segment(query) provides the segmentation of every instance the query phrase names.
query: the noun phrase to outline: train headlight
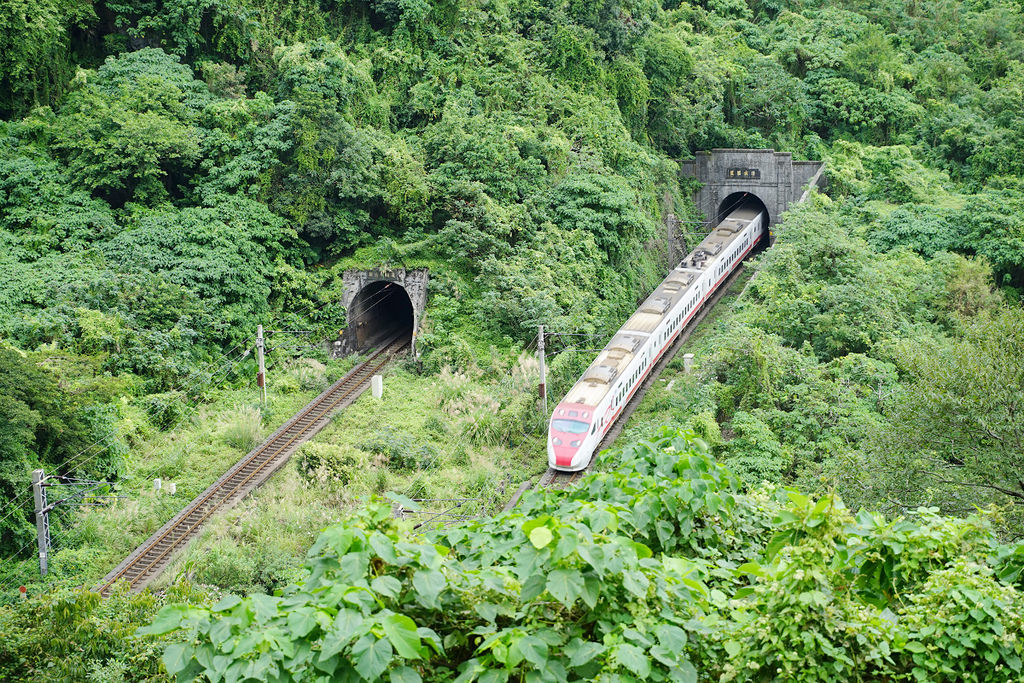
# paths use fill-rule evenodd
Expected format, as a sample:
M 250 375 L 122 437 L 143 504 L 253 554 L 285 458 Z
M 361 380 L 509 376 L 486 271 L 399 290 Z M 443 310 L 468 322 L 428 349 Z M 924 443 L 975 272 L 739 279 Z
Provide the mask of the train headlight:
M 578 447 L 582 444 L 580 440 L 575 440 L 570 443 L 570 446 L 574 447 Z
M 555 436 L 552 440 L 553 445 L 557 446 L 561 446 L 563 442 L 560 438 L 556 437 Z

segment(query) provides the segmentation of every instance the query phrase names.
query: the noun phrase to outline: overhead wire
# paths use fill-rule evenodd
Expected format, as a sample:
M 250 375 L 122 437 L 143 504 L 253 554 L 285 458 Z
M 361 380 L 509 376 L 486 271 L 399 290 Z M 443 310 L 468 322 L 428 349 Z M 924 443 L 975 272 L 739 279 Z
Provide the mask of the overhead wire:
M 195 412 L 201 399 L 198 397 L 192 402 L 191 407 L 186 406 L 186 410 L 171 429 L 168 432 L 172 431 L 182 424 L 185 420 L 192 416 Z M 101 455 L 105 451 L 101 449 L 86 459 L 67 463 L 70 468 L 81 468 Z M 234 362 L 227 368 L 226 372 L 230 373 L 231 370 L 248 355 L 247 351 L 234 360 Z M 17 507 L 0 520 L 0 525 L 15 514 L 21 511 L 20 507 Z M 28 542 L 13 554 L 16 557 L 21 554 L 33 541 Z M 71 496 L 53 503 L 49 506 L 54 506 L 76 497 L 76 493 Z M 224 372 L 223 363 L 220 369 L 211 376 L 211 379 Z M 186 447 L 191 446 L 191 441 Z M 31 486 L 29 493 L 31 496 Z
M 192 416 L 197 408 L 199 399 L 197 399 L 193 404 L 193 406 L 191 410 L 183 415 L 176 423 L 174 429 L 175 429 L 188 418 Z M 190 447 L 195 443 L 197 437 L 194 437 L 190 440 L 181 446 L 182 452 L 187 452 Z M 34 538 L 33 540 L 23 545 L 13 556 L 16 557 L 32 544 L 38 542 Z M 247 352 L 240 355 L 235 361 L 226 371 L 229 372 L 243 359 L 249 354 Z M 93 458 L 97 457 L 102 451 L 94 455 Z M 154 446 L 149 452 L 151 453 L 156 447 Z M 69 533 L 71 528 L 64 530 Z M 219 370 L 216 374 L 220 374 Z M 59 503 L 64 501 L 58 501 Z M 51 536 L 52 538 L 52 531 Z

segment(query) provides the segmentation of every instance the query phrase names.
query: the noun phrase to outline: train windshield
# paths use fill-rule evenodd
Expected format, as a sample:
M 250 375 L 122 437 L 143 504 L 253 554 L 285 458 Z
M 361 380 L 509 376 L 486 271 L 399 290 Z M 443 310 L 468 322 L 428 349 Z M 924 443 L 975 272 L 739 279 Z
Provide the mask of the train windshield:
M 574 420 L 557 419 L 552 422 L 552 429 L 556 431 L 574 434 L 582 434 L 587 432 L 589 425 L 585 422 Z

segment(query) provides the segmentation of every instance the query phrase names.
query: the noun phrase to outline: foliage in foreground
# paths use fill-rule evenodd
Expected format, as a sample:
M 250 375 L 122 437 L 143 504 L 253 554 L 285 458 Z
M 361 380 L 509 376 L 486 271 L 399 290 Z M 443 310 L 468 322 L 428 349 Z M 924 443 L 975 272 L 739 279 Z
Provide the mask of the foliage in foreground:
M 208 680 L 577 681 L 947 680 L 1002 681 L 1021 675 L 1024 547 L 999 545 L 984 514 L 964 519 L 942 518 L 927 508 L 893 521 L 864 511 L 853 516 L 834 495 L 813 500 L 795 491 L 770 488 L 741 494 L 739 480 L 707 455 L 705 445 L 690 433 L 666 430 L 657 438 L 606 456 L 605 470 L 569 493 L 530 493 L 515 512 L 422 537 L 410 537 L 384 505 L 373 504 L 350 520 L 327 529 L 310 552 L 304 579 L 271 596 L 227 597 L 211 608 L 182 605 L 165 606 L 143 634 L 163 636 L 181 630 L 184 639 L 167 647 L 162 660 L 179 681 Z

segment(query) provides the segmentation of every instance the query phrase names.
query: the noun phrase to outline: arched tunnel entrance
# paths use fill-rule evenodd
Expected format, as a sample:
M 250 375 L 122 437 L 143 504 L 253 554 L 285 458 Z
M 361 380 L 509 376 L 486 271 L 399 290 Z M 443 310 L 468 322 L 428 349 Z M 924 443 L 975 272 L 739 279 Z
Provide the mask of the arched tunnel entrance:
M 385 340 L 396 333 L 401 333 L 411 338 L 415 323 L 415 314 L 413 304 L 407 291 L 402 285 L 389 281 L 374 281 L 367 284 L 356 295 L 351 304 L 349 325 L 350 337 L 356 351 L 360 351 Z
M 726 197 L 719 205 L 715 224 L 721 223 L 728 215 L 734 211 L 742 209 L 751 209 L 760 211 L 764 211 L 767 216 L 766 226 L 772 224 L 772 217 L 768 211 L 764 202 L 755 195 L 749 192 L 734 192 Z

